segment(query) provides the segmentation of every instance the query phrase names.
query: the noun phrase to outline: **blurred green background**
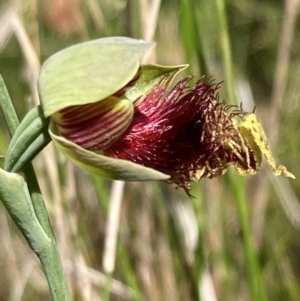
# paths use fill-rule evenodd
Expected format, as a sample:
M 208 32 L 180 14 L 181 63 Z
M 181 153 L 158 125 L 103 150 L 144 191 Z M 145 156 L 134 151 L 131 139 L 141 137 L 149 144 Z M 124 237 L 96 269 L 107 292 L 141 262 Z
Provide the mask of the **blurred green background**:
M 242 178 L 230 171 L 223 177 L 192 184 L 192 193 L 195 197 L 190 199 L 181 191 L 164 183 L 129 183 L 113 182 L 84 172 L 73 165 L 50 145 L 33 161 L 50 216 L 63 261 L 73 300 L 152 300 L 192 301 L 239 300 L 300 300 L 300 226 L 299 181 L 273 176 L 266 167 L 258 175 Z M 298 135 L 300 108 L 300 45 L 299 0 L 274 1 L 204 0 L 115 0 L 50 0 L 4 1 L 0 3 L 0 69 L 20 119 L 38 102 L 36 82 L 40 66 L 50 55 L 74 43 L 107 36 L 127 36 L 157 41 L 157 48 L 145 58 L 145 62 L 172 65 L 190 63 L 187 73 L 200 77 L 205 74 L 214 78 L 218 82 L 224 81 L 219 96 L 232 104 L 241 104 L 245 111 L 255 111 L 265 128 L 275 157 L 299 178 L 300 172 L 298 157 L 299 142 Z M 50 300 L 50 295 L 38 258 L 29 248 L 3 207 L 0 204 L 0 300 Z M 9 142 L 9 135 L 0 113 L 0 154 L 4 156 Z

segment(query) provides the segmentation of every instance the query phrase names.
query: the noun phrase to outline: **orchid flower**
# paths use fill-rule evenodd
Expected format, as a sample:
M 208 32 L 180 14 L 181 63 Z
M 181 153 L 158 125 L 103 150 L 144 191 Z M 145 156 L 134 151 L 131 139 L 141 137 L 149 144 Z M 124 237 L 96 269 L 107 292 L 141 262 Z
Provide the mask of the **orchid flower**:
M 44 116 L 50 119 L 49 133 L 55 145 L 77 165 L 96 174 L 113 179 L 132 181 L 163 180 L 183 188 L 189 194 L 190 182 L 223 175 L 231 165 L 240 175 L 250 175 L 259 172 L 263 155 L 275 175 L 283 174 L 288 177 L 295 178 L 282 164 L 277 167 L 268 145 L 265 133 L 255 114 L 244 112 L 241 107 L 229 105 L 219 99 L 218 90 L 221 85 L 202 77 L 192 86 L 192 77 L 185 77 L 172 87 L 172 82 L 176 75 L 187 67 L 187 65 L 173 66 L 169 67 L 156 65 L 140 65 L 140 59 L 154 44 L 139 40 L 122 37 L 111 37 L 83 43 L 65 49 L 53 55 L 43 64 L 38 83 Z

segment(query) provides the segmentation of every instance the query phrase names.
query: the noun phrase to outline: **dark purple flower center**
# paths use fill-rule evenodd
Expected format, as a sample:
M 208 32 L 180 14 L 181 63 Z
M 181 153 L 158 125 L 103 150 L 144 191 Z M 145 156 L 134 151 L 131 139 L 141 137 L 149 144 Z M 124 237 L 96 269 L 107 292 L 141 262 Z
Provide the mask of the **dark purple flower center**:
M 203 78 L 196 83 L 195 87 L 191 89 L 186 86 L 192 77 L 188 77 L 180 81 L 164 98 L 167 84 L 163 80 L 146 96 L 142 97 L 136 104 L 133 119 L 130 125 L 117 141 L 105 150 L 104 154 L 111 157 L 128 160 L 158 170 L 171 176 L 170 182 L 174 183 L 188 191 L 190 180 L 199 180 L 203 177 L 211 178 L 225 173 L 229 165 L 234 165 L 241 168 L 247 168 L 249 164 L 254 167 L 255 163 L 251 150 L 246 153 L 244 149 L 245 142 L 235 126 L 233 119 L 234 115 L 244 115 L 243 111 L 236 109 L 230 113 L 229 111 L 232 107 L 218 101 L 217 91 L 220 85 L 207 83 Z

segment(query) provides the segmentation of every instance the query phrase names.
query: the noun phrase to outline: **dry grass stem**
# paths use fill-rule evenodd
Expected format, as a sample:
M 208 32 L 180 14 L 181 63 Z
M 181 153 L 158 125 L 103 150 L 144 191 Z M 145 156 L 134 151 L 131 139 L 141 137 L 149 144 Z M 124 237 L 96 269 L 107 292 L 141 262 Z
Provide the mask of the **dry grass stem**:
M 147 41 L 153 41 L 157 25 L 158 17 L 160 9 L 161 0 L 140 0 L 140 10 L 142 25 L 142 38 Z M 156 59 L 155 50 L 152 50 L 146 54 L 142 59 L 142 63 L 155 63 Z
M 105 239 L 103 257 L 102 263 L 104 271 L 109 274 L 113 272 L 115 267 L 116 253 L 120 220 L 120 215 L 121 207 L 123 196 L 125 183 L 121 181 L 113 181 L 110 198 L 109 207 L 109 212 L 107 225 Z
M 269 113 L 270 119 L 269 117 L 266 124 L 268 133 L 271 146 L 276 145 L 278 140 L 278 136 L 280 128 L 279 124 L 280 112 L 284 97 L 286 87 L 288 70 L 291 52 L 291 47 L 294 35 L 295 26 L 297 18 L 299 12 L 300 2 L 299 0 L 285 0 L 285 12 L 282 25 L 282 29 L 278 46 L 278 50 L 273 83 L 273 88 L 271 98 Z M 258 182 L 260 183 L 253 192 L 253 199 L 255 200 L 254 215 L 252 226 L 254 236 L 257 248 L 261 245 L 263 233 L 267 203 L 268 187 L 269 183 L 264 170 L 258 176 Z

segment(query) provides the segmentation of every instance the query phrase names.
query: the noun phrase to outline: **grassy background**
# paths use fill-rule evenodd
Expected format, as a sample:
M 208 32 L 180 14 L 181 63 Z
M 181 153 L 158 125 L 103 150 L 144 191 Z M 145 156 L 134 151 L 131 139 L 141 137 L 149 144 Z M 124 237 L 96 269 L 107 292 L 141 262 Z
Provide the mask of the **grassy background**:
M 128 183 L 114 182 L 88 174 L 74 166 L 49 145 L 34 162 L 64 264 L 73 300 L 170 300 L 174 301 L 255 300 L 300 300 L 300 229 L 299 181 L 272 176 L 267 168 L 255 176 L 243 178 L 237 176 L 231 171 L 223 177 L 212 180 L 204 180 L 191 186 L 194 199 L 188 199 L 184 193 L 164 183 Z M 205 74 L 223 82 L 220 94 L 229 103 L 242 103 L 244 110 L 252 111 L 256 105 L 256 112 L 267 131 L 272 149 L 278 161 L 284 164 L 299 178 L 300 168 L 298 158 L 299 141 L 298 136 L 300 109 L 299 105 L 300 35 L 298 16 L 300 1 L 178 0 L 174 1 L 140 0 L 52 0 L 0 1 L 0 69 L 21 120 L 29 108 L 38 103 L 36 80 L 40 64 L 53 53 L 75 43 L 105 36 L 127 36 L 157 41 L 157 48 L 144 59 L 148 62 L 174 65 L 187 62 L 191 64 L 187 72 L 197 77 Z M 0 300 L 50 300 L 47 284 L 37 258 L 31 251 L 5 211 L 0 205 Z M 0 114 L 0 153 L 4 155 L 9 141 L 5 124 Z

